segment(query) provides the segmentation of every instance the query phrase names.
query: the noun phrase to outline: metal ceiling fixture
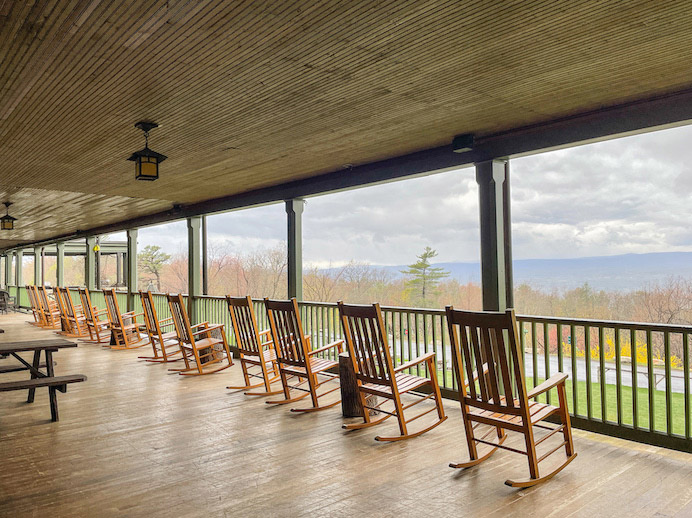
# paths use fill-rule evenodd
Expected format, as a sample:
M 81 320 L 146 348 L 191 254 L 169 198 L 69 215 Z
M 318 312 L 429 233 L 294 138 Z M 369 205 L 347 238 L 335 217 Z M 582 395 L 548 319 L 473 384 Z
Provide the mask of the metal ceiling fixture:
M 145 121 L 135 123 L 135 127 L 143 131 L 145 138 L 145 148 L 135 152 L 127 159 L 135 162 L 135 177 L 138 180 L 153 181 L 159 178 L 159 164 L 168 157 L 149 149 L 148 142 L 149 131 L 158 127 L 157 123 Z
M 9 207 L 13 204 L 10 202 L 4 202 L 6 209 L 6 215 L 0 218 L 0 228 L 3 230 L 14 230 L 14 223 L 17 219 L 9 215 Z

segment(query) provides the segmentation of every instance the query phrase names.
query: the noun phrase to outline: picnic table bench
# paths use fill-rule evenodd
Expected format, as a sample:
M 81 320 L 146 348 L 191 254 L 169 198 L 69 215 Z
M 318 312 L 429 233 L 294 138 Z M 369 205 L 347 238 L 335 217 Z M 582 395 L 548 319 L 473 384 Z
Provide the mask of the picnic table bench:
M 56 376 L 53 368 L 55 364 L 51 355 L 59 349 L 77 347 L 77 344 L 63 339 L 51 339 L 20 342 L 0 343 L 0 356 L 6 356 L 10 355 L 19 361 L 20 365 L 6 365 L 0 366 L 0 374 L 28 370 L 31 374 L 31 378 L 27 380 L 19 380 L 4 382 L 0 382 L 0 392 L 19 390 L 28 390 L 27 403 L 33 403 L 36 388 L 48 387 L 52 421 L 58 421 L 57 390 L 65 394 L 68 384 L 86 381 L 87 377 L 82 374 Z M 33 362 L 29 363 L 18 354 L 24 352 L 33 352 Z M 45 356 L 45 362 L 41 363 L 41 351 Z M 45 372 L 40 369 L 45 368 Z

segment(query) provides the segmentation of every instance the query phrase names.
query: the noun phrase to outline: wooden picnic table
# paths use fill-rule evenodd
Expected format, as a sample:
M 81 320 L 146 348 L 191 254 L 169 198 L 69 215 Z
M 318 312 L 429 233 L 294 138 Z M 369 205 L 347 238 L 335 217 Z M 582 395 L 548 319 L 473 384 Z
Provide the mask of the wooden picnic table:
M 87 380 L 85 375 L 79 374 L 60 376 L 55 376 L 54 369 L 53 353 L 60 349 L 77 347 L 76 343 L 67 340 L 55 339 L 0 343 L 0 356 L 13 356 L 21 365 L 6 365 L 0 366 L 0 374 L 28 370 L 31 374 L 31 379 L 5 382 L 0 382 L 0 392 L 16 390 L 28 389 L 28 396 L 27 403 L 33 403 L 35 394 L 35 389 L 41 387 L 48 387 L 52 421 L 59 421 L 56 391 L 66 392 L 68 384 Z M 19 353 L 33 352 L 33 359 L 32 363 L 27 362 Z M 45 358 L 45 364 L 41 365 L 41 355 L 42 351 Z M 40 369 L 46 368 L 45 372 Z

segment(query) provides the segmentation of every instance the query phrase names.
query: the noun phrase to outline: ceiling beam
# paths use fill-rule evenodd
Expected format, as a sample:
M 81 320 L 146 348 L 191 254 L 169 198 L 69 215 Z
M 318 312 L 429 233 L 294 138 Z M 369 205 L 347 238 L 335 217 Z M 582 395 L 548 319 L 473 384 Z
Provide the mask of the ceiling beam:
M 457 168 L 497 158 L 510 158 L 647 131 L 686 124 L 692 121 L 692 89 L 676 93 L 610 107 L 491 135 L 476 137 L 473 150 L 461 153 L 453 153 L 451 144 L 413 153 L 261 189 L 183 206 L 175 206 L 169 210 L 76 232 L 59 235 L 42 240 L 29 242 L 3 250 L 4 251 L 78 238 L 109 233 L 158 224 L 204 214 L 233 210 L 291 199 L 329 193 Z

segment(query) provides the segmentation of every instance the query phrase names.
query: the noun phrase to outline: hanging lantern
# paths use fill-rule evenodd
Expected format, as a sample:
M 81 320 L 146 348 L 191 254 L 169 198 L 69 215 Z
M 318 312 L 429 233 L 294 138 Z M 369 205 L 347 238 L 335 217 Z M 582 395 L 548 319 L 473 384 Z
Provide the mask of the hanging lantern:
M 151 122 L 141 121 L 135 124 L 135 127 L 142 130 L 145 136 L 145 148 L 135 152 L 127 159 L 135 162 L 135 177 L 138 180 L 153 181 L 159 178 L 159 163 L 166 159 L 167 157 L 148 148 L 148 135 L 150 130 L 158 127 L 158 124 Z
M 0 218 L 0 228 L 3 230 L 14 230 L 14 222 L 17 219 L 9 215 L 9 206 L 13 204 L 10 202 L 4 202 L 6 209 L 6 215 Z

